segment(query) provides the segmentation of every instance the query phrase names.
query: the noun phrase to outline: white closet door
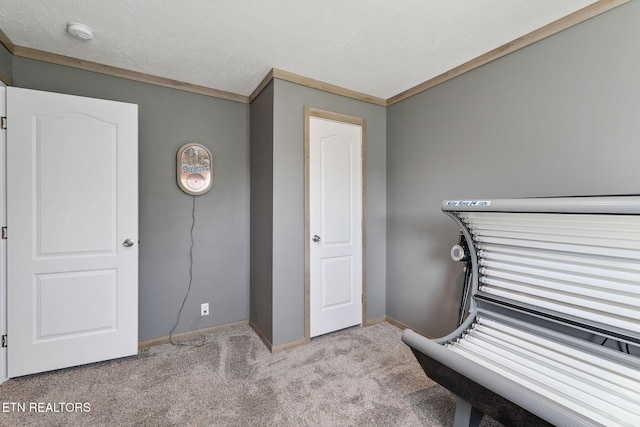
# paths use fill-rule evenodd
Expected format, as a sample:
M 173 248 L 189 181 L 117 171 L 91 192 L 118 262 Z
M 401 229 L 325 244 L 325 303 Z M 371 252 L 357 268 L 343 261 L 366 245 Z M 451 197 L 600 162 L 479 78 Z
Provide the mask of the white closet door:
M 314 117 L 310 117 L 309 140 L 310 183 L 309 194 L 311 240 L 310 245 L 310 335 L 312 337 L 362 323 L 362 126 Z
M 8 88 L 7 99 L 8 125 L 7 172 L 8 214 L 8 375 L 12 377 L 136 354 L 138 319 L 137 105 L 16 88 Z

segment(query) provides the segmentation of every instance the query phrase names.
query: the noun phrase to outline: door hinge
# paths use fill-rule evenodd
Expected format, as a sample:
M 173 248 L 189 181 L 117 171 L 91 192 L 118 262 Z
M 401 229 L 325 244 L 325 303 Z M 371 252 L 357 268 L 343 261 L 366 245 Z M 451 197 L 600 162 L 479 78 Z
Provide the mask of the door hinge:
M 7 128 L 7 118 L 6 116 L 2 116 L 1 118 L 0 116 L 0 129 L 6 130 Z
M 6 348 L 8 346 L 7 339 L 7 335 L 2 335 L 1 347 L 4 348 Z
M 6 226 L 2 226 L 1 231 L 1 238 L 2 240 L 6 240 L 7 238 L 7 228 Z

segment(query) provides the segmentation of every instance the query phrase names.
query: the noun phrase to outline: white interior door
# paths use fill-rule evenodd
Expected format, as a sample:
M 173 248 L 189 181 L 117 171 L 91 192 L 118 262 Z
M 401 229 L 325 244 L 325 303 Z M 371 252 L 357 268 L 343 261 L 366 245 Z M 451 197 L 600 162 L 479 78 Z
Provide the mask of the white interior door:
M 0 130 L 0 225 L 5 227 L 6 223 L 6 130 Z M 0 335 L 6 335 L 6 240 L 2 239 L 0 242 Z M 7 378 L 6 363 L 6 348 L 0 346 L 0 383 L 4 382 Z M 4 117 L 6 112 L 6 87 L 4 83 L 0 81 L 0 117 Z
M 311 238 L 309 251 L 310 297 L 310 336 L 312 337 L 362 323 L 362 126 L 315 117 L 309 117 L 309 227 Z
M 8 298 L 8 376 L 12 377 L 130 355 L 137 353 L 138 272 L 137 153 L 137 105 L 9 87 L 7 91 L 7 154 Z

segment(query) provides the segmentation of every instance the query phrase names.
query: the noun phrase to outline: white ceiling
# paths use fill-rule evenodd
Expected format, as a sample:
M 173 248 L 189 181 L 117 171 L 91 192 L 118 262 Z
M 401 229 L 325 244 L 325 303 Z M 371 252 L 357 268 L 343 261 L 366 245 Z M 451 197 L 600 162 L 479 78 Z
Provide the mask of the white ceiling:
M 272 67 L 366 94 L 386 99 L 597 1 L 590 0 L 242 0 L 0 0 L 0 28 L 16 46 L 22 46 L 244 95 L 250 95 Z M 65 30 L 67 21 L 80 21 L 95 30 L 95 40 L 86 42 L 72 38 Z

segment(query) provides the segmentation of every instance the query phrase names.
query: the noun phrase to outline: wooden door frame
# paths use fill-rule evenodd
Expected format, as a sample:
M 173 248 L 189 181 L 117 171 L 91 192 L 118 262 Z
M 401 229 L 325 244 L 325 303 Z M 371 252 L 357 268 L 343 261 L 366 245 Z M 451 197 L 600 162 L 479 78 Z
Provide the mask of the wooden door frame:
M 366 119 L 306 106 L 304 112 L 304 173 L 305 189 L 304 195 L 305 229 L 304 241 L 305 271 L 304 283 L 305 343 L 310 342 L 310 248 L 311 241 L 310 236 L 310 123 L 311 117 L 327 119 L 361 126 L 362 132 L 361 160 L 362 166 L 362 240 L 361 244 L 362 264 L 362 317 L 361 324 L 364 328 L 366 321 L 366 251 L 366 228 L 365 224 L 366 210 L 366 154 Z

